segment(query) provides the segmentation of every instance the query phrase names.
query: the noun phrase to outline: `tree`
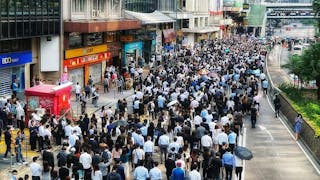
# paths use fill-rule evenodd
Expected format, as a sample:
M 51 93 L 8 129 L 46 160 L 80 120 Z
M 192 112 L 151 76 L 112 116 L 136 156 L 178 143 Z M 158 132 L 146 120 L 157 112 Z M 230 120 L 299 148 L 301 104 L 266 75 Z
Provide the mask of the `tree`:
M 317 97 L 319 101 L 320 99 L 320 43 L 319 43 L 312 45 L 310 48 L 305 50 L 301 57 L 302 69 L 301 70 L 301 77 L 306 80 L 314 80 L 316 81 L 317 91 Z
M 301 75 L 302 69 L 303 69 L 301 57 L 297 55 L 293 55 L 289 60 L 290 61 L 286 64 L 281 66 L 288 69 L 289 71 L 289 73 L 291 73 L 297 76 L 298 76 L 298 88 L 299 86 L 299 81 L 302 80 Z
M 320 0 L 313 0 L 313 10 L 317 16 L 320 12 Z M 320 19 L 319 18 L 317 19 L 318 23 L 318 28 L 320 25 Z

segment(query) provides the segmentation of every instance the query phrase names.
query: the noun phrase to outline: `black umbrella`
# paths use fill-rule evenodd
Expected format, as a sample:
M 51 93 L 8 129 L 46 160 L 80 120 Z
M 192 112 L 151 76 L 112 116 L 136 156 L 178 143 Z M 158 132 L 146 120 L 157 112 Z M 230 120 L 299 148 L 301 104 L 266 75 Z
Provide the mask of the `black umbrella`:
M 237 155 L 240 159 L 245 160 L 249 160 L 253 158 L 253 155 L 251 151 L 245 147 L 239 146 L 238 146 L 234 149 L 235 155 Z

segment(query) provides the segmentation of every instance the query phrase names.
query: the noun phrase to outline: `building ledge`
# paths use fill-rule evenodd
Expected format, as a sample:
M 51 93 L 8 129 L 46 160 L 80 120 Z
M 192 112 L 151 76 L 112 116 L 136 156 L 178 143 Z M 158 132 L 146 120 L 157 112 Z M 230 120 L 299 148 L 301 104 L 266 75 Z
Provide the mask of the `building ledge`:
M 100 32 L 115 31 L 124 30 L 137 29 L 141 28 L 141 22 L 137 20 L 121 19 L 117 20 L 82 20 L 64 21 L 64 32 L 72 32 L 89 33 Z

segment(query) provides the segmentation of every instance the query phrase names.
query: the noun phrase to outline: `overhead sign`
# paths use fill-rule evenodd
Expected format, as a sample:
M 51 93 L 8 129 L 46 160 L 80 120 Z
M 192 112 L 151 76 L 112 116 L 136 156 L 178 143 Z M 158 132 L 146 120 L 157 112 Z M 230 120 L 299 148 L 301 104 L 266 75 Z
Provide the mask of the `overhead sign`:
M 1 61 L 0 68 L 4 68 L 9 67 L 20 65 L 32 62 L 32 52 L 30 51 L 22 51 L 24 52 L 20 52 L 8 53 L 0 54 L 0 59 Z

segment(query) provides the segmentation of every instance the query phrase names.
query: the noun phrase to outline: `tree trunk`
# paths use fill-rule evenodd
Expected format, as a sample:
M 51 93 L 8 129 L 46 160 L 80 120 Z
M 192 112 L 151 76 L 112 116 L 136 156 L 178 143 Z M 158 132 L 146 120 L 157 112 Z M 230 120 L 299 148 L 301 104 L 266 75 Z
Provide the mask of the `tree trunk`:
M 316 79 L 317 93 L 317 99 L 320 100 L 320 76 L 317 76 Z

